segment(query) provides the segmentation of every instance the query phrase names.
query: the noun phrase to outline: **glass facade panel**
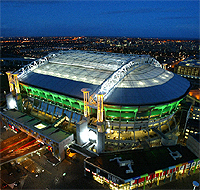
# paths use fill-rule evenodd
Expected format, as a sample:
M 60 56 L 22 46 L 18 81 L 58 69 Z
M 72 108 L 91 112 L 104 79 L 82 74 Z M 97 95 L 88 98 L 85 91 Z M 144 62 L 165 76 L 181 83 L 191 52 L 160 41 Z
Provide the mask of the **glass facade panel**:
M 48 113 L 52 115 L 53 115 L 55 107 L 54 105 L 49 105 L 48 109 Z
M 40 109 L 42 111 L 46 111 L 47 107 L 47 105 L 44 101 L 43 103 L 42 101 Z
M 62 114 L 62 109 L 58 107 L 56 107 L 55 114 L 53 115 L 56 115 L 60 117 Z
M 70 119 L 71 115 L 71 111 L 65 110 L 64 111 L 64 112 L 69 119 Z

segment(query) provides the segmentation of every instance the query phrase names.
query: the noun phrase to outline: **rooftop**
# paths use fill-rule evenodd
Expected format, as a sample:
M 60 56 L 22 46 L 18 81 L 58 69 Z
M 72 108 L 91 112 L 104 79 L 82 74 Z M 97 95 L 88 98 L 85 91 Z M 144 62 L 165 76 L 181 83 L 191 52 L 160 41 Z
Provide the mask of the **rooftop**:
M 58 142 L 58 143 L 62 141 L 71 135 L 70 133 L 64 131 L 59 129 L 60 128 L 55 128 L 53 127 L 49 124 L 43 122 L 31 116 L 27 115 L 26 114 L 21 112 L 17 110 L 5 110 L 1 113 L 6 116 L 7 116 L 13 120 L 24 125 L 28 128 L 40 134 L 45 136 L 54 141 Z M 44 126 L 43 128 L 35 127 L 39 125 L 37 124 L 40 124 Z
M 190 134 L 194 139 L 200 143 L 200 132 L 199 132 L 195 134 L 191 134 L 190 132 Z
M 169 167 L 173 166 L 193 160 L 199 158 L 193 154 L 186 146 L 176 145 L 175 146 L 171 146 L 167 147 L 163 146 L 159 147 L 154 147 L 147 151 L 145 151 L 141 149 L 139 150 L 123 151 L 112 153 L 103 153 L 98 157 L 87 158 L 87 161 L 113 174 L 121 178 L 122 179 L 127 180 L 131 178 L 136 177 L 143 175 L 147 173 L 149 174 L 153 173 L 158 170 L 165 169 Z M 122 167 L 121 168 L 117 162 L 117 160 L 112 160 L 117 157 L 121 157 L 121 161 L 130 160 L 132 160 L 133 164 L 131 165 L 133 170 L 133 173 L 125 173 L 128 168 L 127 166 Z M 176 152 L 177 150 L 179 154 L 180 152 L 181 157 L 174 159 L 171 152 Z

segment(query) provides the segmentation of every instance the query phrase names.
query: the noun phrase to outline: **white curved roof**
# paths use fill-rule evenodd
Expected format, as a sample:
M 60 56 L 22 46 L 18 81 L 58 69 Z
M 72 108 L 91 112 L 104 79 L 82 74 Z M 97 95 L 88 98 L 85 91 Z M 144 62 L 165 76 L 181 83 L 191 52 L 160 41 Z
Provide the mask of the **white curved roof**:
M 140 62 L 145 58 L 145 60 L 149 59 L 154 62 L 158 62 L 149 56 L 143 56 L 128 54 L 121 54 L 101 52 L 93 52 L 74 50 L 70 50 L 49 58 L 47 63 L 33 69 L 26 74 L 19 77 L 20 81 L 37 87 L 78 98 L 83 99 L 81 88 L 90 88 L 93 92 L 97 89 L 114 73 L 125 64 L 131 61 Z M 132 65 L 132 70 L 122 77 L 119 83 L 115 87 L 112 92 L 105 101 L 107 103 L 125 105 L 161 104 L 163 102 L 170 102 L 181 98 L 187 94 L 190 84 L 187 80 L 173 73 L 151 64 L 139 64 L 137 65 Z

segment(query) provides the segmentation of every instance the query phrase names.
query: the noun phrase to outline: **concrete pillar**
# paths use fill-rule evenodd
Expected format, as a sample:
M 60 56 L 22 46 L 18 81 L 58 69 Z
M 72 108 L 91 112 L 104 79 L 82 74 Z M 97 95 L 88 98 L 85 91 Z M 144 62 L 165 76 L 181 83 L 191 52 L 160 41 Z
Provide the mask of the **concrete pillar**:
M 105 147 L 105 132 L 100 133 L 102 132 L 98 132 L 97 135 L 97 153 L 100 153 L 104 151 Z
M 86 120 L 82 120 L 80 121 L 76 124 L 76 128 L 77 144 L 78 144 L 82 146 L 84 144 L 89 141 L 89 135 L 88 122 Z
M 103 123 L 102 122 L 98 122 L 100 123 L 97 123 L 97 153 L 100 153 L 104 151 L 105 147 L 105 128 Z
M 21 93 L 17 94 L 16 93 L 16 97 L 17 107 L 19 111 L 23 111 L 22 101 L 21 94 Z

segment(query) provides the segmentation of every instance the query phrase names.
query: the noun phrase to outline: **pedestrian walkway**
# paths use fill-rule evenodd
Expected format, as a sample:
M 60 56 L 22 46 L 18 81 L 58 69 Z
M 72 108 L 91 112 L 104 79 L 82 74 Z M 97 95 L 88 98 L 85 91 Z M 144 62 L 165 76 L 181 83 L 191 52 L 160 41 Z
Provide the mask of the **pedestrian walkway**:
M 87 146 L 83 147 L 80 146 L 76 144 L 72 144 L 72 146 L 71 144 L 69 148 L 74 151 L 80 154 L 81 154 L 86 157 L 93 157 L 98 155 L 94 152 L 87 150 Z

